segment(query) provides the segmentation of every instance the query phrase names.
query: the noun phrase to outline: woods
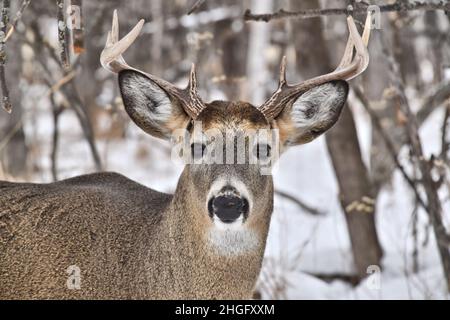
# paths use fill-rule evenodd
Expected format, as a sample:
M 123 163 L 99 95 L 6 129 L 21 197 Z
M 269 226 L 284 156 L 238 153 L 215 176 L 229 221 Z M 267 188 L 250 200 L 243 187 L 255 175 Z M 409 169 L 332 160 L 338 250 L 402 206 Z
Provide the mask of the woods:
M 124 55 L 129 64 L 183 88 L 188 84 L 192 62 L 197 67 L 197 89 L 204 100 L 246 101 L 260 106 L 277 90 L 280 64 L 285 55 L 287 83 L 292 84 L 333 71 L 345 50 L 347 37 L 346 16 L 353 16 L 361 33 L 368 10 L 373 14 L 369 45 L 370 63 L 363 75 L 349 81 L 350 93 L 337 124 L 310 145 L 291 148 L 274 171 L 275 205 L 263 267 L 255 292 L 255 298 L 357 298 L 448 299 L 450 289 L 450 3 L 446 1 L 374 0 L 370 1 L 272 0 L 181 0 L 83 1 L 79 0 L 3 1 L 1 9 L 0 48 L 0 81 L 3 107 L 0 111 L 0 180 L 47 183 L 91 172 L 117 171 L 142 184 L 172 194 L 182 168 L 170 160 L 171 145 L 142 134 L 126 114 L 115 75 L 101 68 L 100 55 L 106 42 L 114 9 L 119 11 L 120 39 L 141 19 L 145 20 L 140 37 Z M 382 289 L 369 290 L 366 283 L 378 276 Z M 372 274 L 373 265 L 380 268 L 380 274 Z

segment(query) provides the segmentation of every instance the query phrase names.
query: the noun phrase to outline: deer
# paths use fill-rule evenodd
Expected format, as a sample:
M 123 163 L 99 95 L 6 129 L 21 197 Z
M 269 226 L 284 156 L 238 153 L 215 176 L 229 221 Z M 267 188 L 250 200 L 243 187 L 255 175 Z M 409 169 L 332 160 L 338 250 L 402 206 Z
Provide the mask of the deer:
M 166 194 L 148 188 L 117 173 L 105 172 L 83 175 L 47 184 L 0 182 L 0 299 L 248 299 L 252 297 L 262 265 L 273 207 L 274 190 L 272 175 L 261 173 L 258 163 L 250 163 L 247 159 L 241 164 L 189 163 L 185 165 L 173 194 Z M 291 146 L 300 145 L 311 141 L 332 127 L 336 122 L 346 101 L 349 89 L 348 81 L 362 73 L 369 64 L 368 44 L 371 17 L 368 13 L 363 33 L 359 33 L 351 16 L 347 17 L 349 36 L 341 62 L 334 71 L 290 86 L 286 80 L 286 57 L 282 58 L 278 88 L 268 100 L 258 107 L 246 102 L 221 101 L 203 102 L 198 93 L 195 65 L 191 68 L 187 87 L 182 89 L 162 79 L 128 65 L 122 55 L 137 38 L 144 24 L 143 19 L 125 36 L 119 40 L 118 15 L 114 10 L 112 25 L 99 60 L 103 67 L 116 74 L 125 110 L 134 123 L 149 135 L 170 141 L 175 130 L 182 128 L 192 133 L 193 122 L 200 121 L 205 129 L 213 129 L 224 135 L 225 130 L 241 133 L 250 130 L 277 129 L 280 153 Z M 203 156 L 204 142 L 191 135 L 188 142 L 199 159 Z M 259 146 L 267 153 L 271 152 L 270 146 Z

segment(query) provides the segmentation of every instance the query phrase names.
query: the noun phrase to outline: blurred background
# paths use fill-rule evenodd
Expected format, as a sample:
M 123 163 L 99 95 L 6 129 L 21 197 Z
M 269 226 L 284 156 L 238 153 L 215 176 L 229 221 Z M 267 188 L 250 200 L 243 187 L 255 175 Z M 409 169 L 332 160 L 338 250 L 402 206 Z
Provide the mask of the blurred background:
M 275 205 L 263 267 L 254 297 L 268 299 L 448 299 L 450 282 L 450 173 L 449 168 L 450 114 L 450 16 L 442 8 L 450 9 L 447 1 L 423 1 L 421 6 L 407 0 L 388 1 L 302 0 L 195 0 L 23 1 L 3 1 L 0 40 L 0 78 L 5 109 L 12 108 L 12 113 L 0 109 L 0 179 L 14 181 L 49 182 L 96 171 L 116 171 L 149 187 L 165 192 L 174 192 L 182 167 L 170 160 L 170 143 L 150 137 L 138 129 L 125 113 L 118 89 L 117 76 L 101 68 L 99 57 L 110 29 L 113 10 L 118 9 L 122 37 L 142 18 L 146 21 L 141 35 L 124 55 L 129 64 L 180 86 L 185 86 L 191 63 L 196 62 L 200 92 L 205 101 L 221 99 L 247 101 L 259 105 L 276 90 L 281 56 L 287 55 L 287 82 L 295 83 L 334 70 L 342 56 L 348 34 L 344 12 L 303 19 L 310 9 L 336 8 L 345 10 L 352 4 L 359 27 L 364 23 L 367 5 L 379 5 L 382 12 L 376 16 L 369 47 L 371 60 L 367 72 L 351 82 L 349 99 L 338 123 L 325 135 L 306 145 L 291 148 L 282 156 L 274 174 L 276 192 Z M 299 14 L 266 17 L 266 23 L 253 14 L 277 12 L 281 9 Z M 9 7 L 9 22 L 4 20 Z

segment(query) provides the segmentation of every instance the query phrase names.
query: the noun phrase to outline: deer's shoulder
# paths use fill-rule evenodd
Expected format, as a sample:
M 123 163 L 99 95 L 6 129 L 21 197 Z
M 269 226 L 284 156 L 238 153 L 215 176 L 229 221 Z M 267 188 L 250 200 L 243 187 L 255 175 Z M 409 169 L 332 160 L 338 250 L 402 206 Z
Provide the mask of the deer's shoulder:
M 79 176 L 47 184 L 5 182 L 0 180 L 0 222 L 5 219 L 9 222 L 16 221 L 16 225 L 25 219 L 31 221 L 36 219 L 42 223 L 49 223 L 56 220 L 63 220 L 67 222 L 100 220 L 104 219 L 121 224 L 129 221 L 138 220 L 159 219 L 161 213 L 170 202 L 172 195 L 162 193 L 146 187 L 117 173 L 104 172 Z
M 81 196 L 97 196 L 114 197 L 118 199 L 128 199 L 134 202 L 141 200 L 147 202 L 152 202 L 152 200 L 159 200 L 163 202 L 170 201 L 172 195 L 156 191 L 132 180 L 118 173 L 112 172 L 97 173 L 82 175 L 51 183 L 27 183 L 0 181 L 0 190 L 3 196 L 1 199 L 6 200 L 16 197 L 20 199 L 22 195 L 31 199 L 38 195 L 42 198 L 54 195 L 54 196 L 77 194 Z

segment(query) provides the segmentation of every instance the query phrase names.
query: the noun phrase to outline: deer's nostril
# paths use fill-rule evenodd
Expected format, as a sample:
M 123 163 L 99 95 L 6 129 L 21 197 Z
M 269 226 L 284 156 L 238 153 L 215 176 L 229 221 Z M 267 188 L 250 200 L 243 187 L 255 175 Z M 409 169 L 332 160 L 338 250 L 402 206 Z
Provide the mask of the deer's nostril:
M 215 197 L 211 198 L 208 204 L 208 209 L 211 216 L 216 215 L 221 221 L 226 223 L 230 223 L 234 221 L 242 215 L 246 218 L 248 211 L 248 201 L 245 199 L 237 196 L 231 195 L 222 195 Z

